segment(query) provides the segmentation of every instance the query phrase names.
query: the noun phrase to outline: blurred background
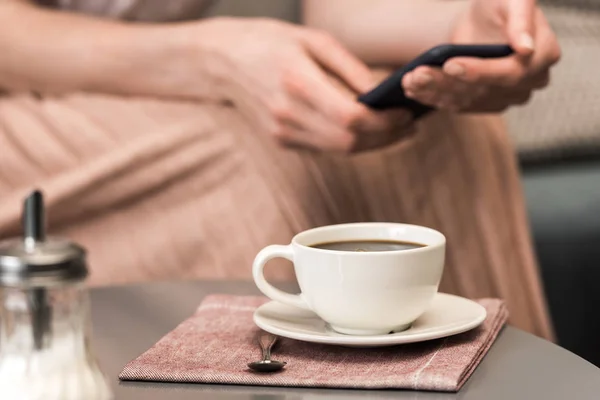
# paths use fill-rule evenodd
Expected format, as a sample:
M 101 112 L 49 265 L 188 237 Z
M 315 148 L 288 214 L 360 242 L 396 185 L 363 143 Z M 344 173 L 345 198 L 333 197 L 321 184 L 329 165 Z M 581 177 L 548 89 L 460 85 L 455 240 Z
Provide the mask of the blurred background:
M 596 308 L 600 303 L 600 290 L 596 289 L 600 278 L 600 108 L 600 80 L 597 65 L 600 60 L 600 0 L 540 0 L 546 15 L 558 36 L 563 50 L 563 58 L 554 71 L 550 88 L 538 93 L 527 106 L 512 109 L 506 116 L 521 165 L 523 182 L 537 254 L 552 316 L 560 344 L 575 353 L 600 366 L 600 319 Z M 215 14 L 225 14 L 245 16 L 271 16 L 293 21 L 298 21 L 299 5 L 297 0 L 256 0 L 245 2 L 233 0 L 221 0 L 211 11 Z
M 596 308 L 600 301 L 600 293 L 596 284 L 600 279 L 600 114 L 598 108 L 600 104 L 600 81 L 595 63 L 600 59 L 600 0 L 543 0 L 546 15 L 558 36 L 564 56 L 554 71 L 550 88 L 537 94 L 531 103 L 521 108 L 514 108 L 506 115 L 521 163 L 522 177 L 536 250 L 550 308 L 560 344 L 596 364 L 600 366 L 600 321 Z

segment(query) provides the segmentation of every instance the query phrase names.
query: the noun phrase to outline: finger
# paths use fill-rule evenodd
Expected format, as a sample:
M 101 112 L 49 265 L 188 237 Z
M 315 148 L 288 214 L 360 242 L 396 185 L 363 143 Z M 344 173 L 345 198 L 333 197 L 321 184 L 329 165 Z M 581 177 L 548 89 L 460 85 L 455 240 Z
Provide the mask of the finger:
M 446 62 L 443 67 L 443 71 L 448 75 L 464 81 L 483 85 L 506 86 L 513 86 L 519 84 L 525 77 L 528 71 L 527 65 L 520 61 L 518 57 L 512 56 L 510 57 L 495 59 L 484 59 L 468 57 L 457 57 Z
M 356 101 L 355 97 L 351 96 L 334 86 L 322 70 L 311 60 L 307 60 L 299 70 L 304 71 L 301 77 L 285 80 L 287 90 L 296 98 L 301 99 L 314 111 L 324 116 L 324 120 L 334 123 L 337 128 L 353 131 L 360 128 L 366 132 L 375 132 L 384 131 L 389 128 L 389 122 L 383 114 L 372 111 L 362 104 Z
M 440 110 L 446 110 L 455 112 L 467 109 L 472 105 L 471 99 L 463 98 L 457 98 L 453 96 L 443 95 L 439 99 L 434 106 Z
M 406 91 L 406 97 L 413 100 L 425 105 L 433 107 L 440 101 L 442 96 L 440 92 L 436 90 L 423 90 L 425 91 L 416 92 Z
M 473 104 L 476 97 L 477 96 L 473 93 L 477 93 L 480 88 L 475 88 L 468 96 L 466 95 L 458 96 L 452 93 L 444 93 L 437 97 L 437 101 L 431 105 L 438 109 L 442 110 L 455 111 L 459 111 L 467 109 Z
M 448 75 L 442 70 L 438 68 L 424 67 L 420 67 L 410 74 L 414 75 L 414 77 L 408 85 L 408 89 L 412 92 L 419 92 L 423 90 L 431 90 L 446 93 L 451 92 L 460 95 L 468 91 L 473 85 Z
M 503 99 L 494 99 L 489 101 L 476 104 L 473 104 L 466 108 L 459 111 L 465 113 L 500 113 L 505 111 L 509 108 L 511 104 L 507 101 Z
M 297 78 L 290 77 L 284 78 L 284 82 L 287 86 L 286 96 L 274 97 L 268 107 L 275 119 L 270 131 L 276 140 L 288 146 L 294 143 L 299 146 L 330 151 L 332 150 L 349 151 L 353 144 L 353 134 L 347 130 L 343 130 L 334 120 L 325 113 L 322 107 L 317 106 L 308 99 L 311 90 L 308 77 L 311 73 L 310 69 L 300 68 L 301 73 L 295 72 Z M 323 92 L 327 93 L 327 86 L 323 86 Z M 326 99 L 330 97 L 323 95 Z M 318 67 L 313 66 L 318 71 Z
M 287 148 L 297 150 L 308 150 L 320 152 L 323 151 L 327 151 L 321 144 L 315 141 L 300 128 L 296 126 L 284 126 L 282 129 L 282 136 L 277 137 L 279 144 Z
M 305 102 L 311 109 L 336 120 L 340 118 L 342 114 L 348 110 L 360 112 L 361 106 L 353 97 L 343 93 L 325 74 L 321 67 L 308 57 L 302 57 L 292 62 L 297 67 L 287 72 L 283 79 L 283 83 L 288 93 L 294 98 Z
M 322 135 L 321 132 L 316 132 L 297 125 L 298 124 L 288 123 L 282 129 L 282 135 L 278 138 L 280 143 L 287 147 L 293 148 L 310 149 L 325 152 L 338 152 L 347 153 L 353 150 L 355 146 L 355 141 L 354 136 L 349 133 L 345 134 L 340 134 L 338 140 L 331 135 Z
M 521 91 L 523 92 L 516 93 L 512 96 L 509 99 L 511 105 L 515 106 L 519 106 L 527 104 L 530 100 L 532 96 L 532 91 Z
M 355 135 L 356 139 L 352 152 L 366 151 L 387 146 L 400 140 L 414 133 L 415 129 L 413 122 L 414 118 L 410 111 L 403 109 L 394 109 L 381 112 L 381 114 L 389 121 L 389 125 L 386 130 L 375 132 L 371 131 L 365 132 L 359 129 Z
M 538 9 L 536 15 L 536 33 L 535 31 L 536 40 L 542 49 L 541 53 L 545 54 L 548 62 L 548 66 L 554 65 L 560 61 L 561 57 L 561 49 L 557 37 L 544 14 L 541 10 Z
M 541 89 L 547 87 L 550 83 L 551 76 L 549 71 L 545 71 L 545 72 L 537 75 L 531 79 L 528 83 L 528 87 L 531 89 Z
M 402 84 L 404 89 L 413 92 L 417 92 L 432 89 L 438 86 L 443 77 L 443 73 L 438 69 L 430 68 L 432 67 L 421 66 L 410 72 L 403 77 Z
M 462 104 L 462 99 L 474 97 L 473 96 L 476 91 L 476 86 L 456 79 L 443 73 L 440 69 L 425 67 L 420 67 L 411 72 L 404 86 L 408 97 L 427 105 L 436 106 L 443 98 L 456 100 L 447 100 L 451 103 Z M 427 79 L 421 76 L 426 73 Z
M 536 42 L 535 52 L 529 57 L 525 58 L 517 56 L 513 56 L 499 59 L 457 58 L 448 61 L 443 68 L 445 72 L 462 80 L 500 86 L 514 86 L 519 84 L 528 77 L 543 73 L 560 60 L 561 52 L 557 39 L 542 12 L 537 9 L 534 35 Z
M 403 87 L 408 98 L 415 100 L 423 104 L 433 106 L 439 101 L 441 93 L 444 89 L 443 79 L 444 81 L 443 73 L 439 70 L 429 67 L 418 67 L 403 78 Z
M 535 0 L 506 0 L 504 4 L 507 21 L 507 34 L 509 42 L 518 55 L 529 55 L 533 53 L 535 45 L 534 42 L 534 19 L 537 7 Z
M 561 56 L 561 50 L 557 39 L 548 22 L 541 11 L 538 11 L 536 21 L 536 30 L 535 34 L 536 38 L 536 50 L 528 62 L 528 72 L 531 76 L 545 72 L 559 61 Z
M 503 93 L 496 91 L 491 91 L 488 97 L 486 97 L 464 109 L 467 112 L 479 113 L 502 112 L 511 106 L 522 105 L 529 101 L 531 97 L 531 91 L 525 91 L 515 92 L 507 92 Z
M 520 86 L 513 88 L 508 88 L 504 89 L 510 92 L 520 91 L 527 90 L 537 90 L 542 89 L 548 86 L 550 82 L 551 75 L 549 70 L 547 69 L 532 76 L 528 76 L 522 83 Z
M 289 118 L 281 121 L 278 127 L 278 131 L 274 135 L 276 139 L 287 147 L 304 148 L 310 148 L 315 150 L 324 151 L 349 152 L 354 147 L 355 138 L 352 132 L 342 130 L 330 124 L 319 115 L 314 113 L 303 104 L 297 104 Z
M 343 79 L 345 83 L 358 93 L 364 93 L 371 89 L 375 83 L 375 79 L 369 68 L 361 61 L 351 53 L 341 44 L 337 40 L 327 33 L 311 30 L 305 30 L 304 38 L 304 42 L 309 53 L 321 65 Z
M 287 146 L 291 144 L 323 151 L 336 151 L 347 152 L 351 150 L 355 142 L 354 134 L 350 131 L 341 128 L 312 107 L 304 100 L 296 97 L 296 101 L 289 107 L 289 112 L 281 114 L 279 135 L 274 136 Z
M 409 126 L 414 122 L 414 118 L 412 113 L 408 110 L 399 108 L 400 109 L 395 109 L 384 111 L 382 112 L 383 116 L 391 122 L 391 130 L 405 128 Z
M 351 128 L 353 132 L 357 132 L 358 136 L 365 135 L 377 136 L 380 135 L 394 135 L 399 131 L 403 130 L 413 122 L 413 114 L 408 110 L 399 108 L 397 109 L 376 112 L 367 114 L 356 120 Z
M 353 119 L 349 121 L 346 125 L 353 132 L 371 135 L 376 135 L 393 131 L 398 124 L 406 123 L 412 116 L 408 110 L 398 109 L 393 112 L 377 112 L 367 109 L 355 115 Z M 397 115 L 394 118 L 389 116 L 393 114 Z

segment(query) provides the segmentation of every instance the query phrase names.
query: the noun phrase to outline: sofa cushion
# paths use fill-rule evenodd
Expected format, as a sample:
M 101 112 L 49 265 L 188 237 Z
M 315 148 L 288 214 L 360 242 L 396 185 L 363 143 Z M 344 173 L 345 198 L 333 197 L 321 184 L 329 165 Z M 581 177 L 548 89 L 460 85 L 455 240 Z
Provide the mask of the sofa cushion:
M 585 155 L 600 155 L 600 78 L 597 65 L 600 61 L 600 0 L 580 0 L 574 2 L 575 6 L 564 7 L 544 5 L 546 16 L 557 34 L 563 51 L 563 57 L 559 64 L 553 69 L 551 86 L 537 93 L 527 106 L 510 109 L 507 114 L 510 131 L 521 157 L 525 161 L 536 161 Z M 573 0 L 561 0 L 564 4 Z M 549 0 L 558 4 L 559 0 Z

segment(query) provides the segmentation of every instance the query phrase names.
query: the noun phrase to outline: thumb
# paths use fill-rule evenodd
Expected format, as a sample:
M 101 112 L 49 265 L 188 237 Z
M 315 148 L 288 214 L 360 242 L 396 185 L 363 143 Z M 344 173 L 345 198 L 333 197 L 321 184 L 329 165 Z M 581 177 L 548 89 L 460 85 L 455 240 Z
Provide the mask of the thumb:
M 505 0 L 505 11 L 507 19 L 507 33 L 510 44 L 517 53 L 523 55 L 528 55 L 532 53 L 535 47 L 534 38 L 534 21 L 536 10 L 536 0 Z

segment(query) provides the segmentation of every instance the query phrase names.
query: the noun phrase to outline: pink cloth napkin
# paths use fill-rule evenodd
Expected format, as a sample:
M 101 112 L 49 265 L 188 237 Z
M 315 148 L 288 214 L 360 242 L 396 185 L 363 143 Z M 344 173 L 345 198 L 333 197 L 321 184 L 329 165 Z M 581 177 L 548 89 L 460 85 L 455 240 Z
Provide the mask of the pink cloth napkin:
M 482 299 L 477 302 L 486 308 L 488 315 L 482 326 L 468 332 L 443 339 L 392 347 L 361 349 L 308 343 L 282 338 L 274 348 L 273 359 L 284 361 L 288 363 L 285 369 L 273 374 L 261 374 L 248 370 L 246 363 L 260 359 L 261 354 L 256 342 L 257 329 L 252 320 L 253 311 L 267 300 L 261 297 L 245 297 L 225 295 L 214 295 L 206 298 L 192 317 L 186 320 L 147 351 L 126 365 L 119 378 L 125 380 L 281 386 L 347 388 L 388 388 L 455 392 L 460 389 L 485 355 L 506 321 L 508 313 L 502 301 L 493 299 Z

